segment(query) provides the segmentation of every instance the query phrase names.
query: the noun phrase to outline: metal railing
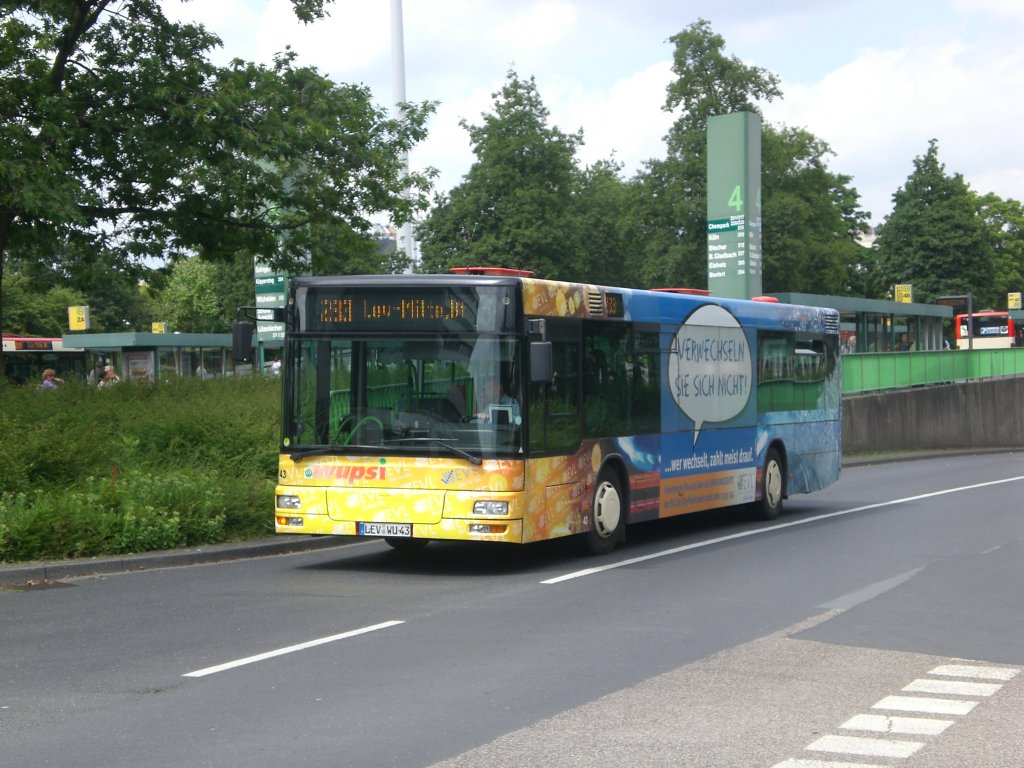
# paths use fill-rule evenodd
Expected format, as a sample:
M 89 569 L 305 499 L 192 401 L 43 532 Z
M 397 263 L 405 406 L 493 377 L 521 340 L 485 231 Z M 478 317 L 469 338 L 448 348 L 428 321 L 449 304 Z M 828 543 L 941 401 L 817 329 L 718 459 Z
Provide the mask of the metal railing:
M 859 394 L 873 391 L 1013 376 L 1024 376 L 1024 348 L 928 351 L 884 353 L 861 353 L 844 355 L 842 361 L 843 395 Z

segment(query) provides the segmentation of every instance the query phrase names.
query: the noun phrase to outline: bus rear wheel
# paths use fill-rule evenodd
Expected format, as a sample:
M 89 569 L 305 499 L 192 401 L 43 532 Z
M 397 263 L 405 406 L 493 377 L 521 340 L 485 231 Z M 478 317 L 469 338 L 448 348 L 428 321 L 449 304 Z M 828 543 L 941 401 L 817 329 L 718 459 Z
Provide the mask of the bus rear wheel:
M 614 471 L 606 469 L 601 473 L 595 486 L 591 511 L 592 523 L 591 528 L 584 535 L 586 551 L 593 555 L 600 555 L 610 553 L 623 537 L 625 524 L 625 497 L 622 491 L 621 482 Z
M 773 447 L 768 449 L 762 475 L 760 500 L 753 502 L 751 510 L 755 518 L 762 520 L 772 520 L 777 518 L 782 511 L 786 485 L 786 474 L 785 465 L 777 448 Z

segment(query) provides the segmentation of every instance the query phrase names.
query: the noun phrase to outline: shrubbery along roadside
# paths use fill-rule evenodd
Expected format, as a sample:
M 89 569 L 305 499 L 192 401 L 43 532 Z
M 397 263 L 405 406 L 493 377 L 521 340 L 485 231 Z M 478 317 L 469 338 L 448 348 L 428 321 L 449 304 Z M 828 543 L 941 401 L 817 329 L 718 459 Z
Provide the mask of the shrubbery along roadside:
M 260 378 L 128 383 L 100 390 L 73 383 L 51 391 L 0 384 L 0 563 L 117 554 L 181 547 L 270 535 L 279 428 L 280 379 Z

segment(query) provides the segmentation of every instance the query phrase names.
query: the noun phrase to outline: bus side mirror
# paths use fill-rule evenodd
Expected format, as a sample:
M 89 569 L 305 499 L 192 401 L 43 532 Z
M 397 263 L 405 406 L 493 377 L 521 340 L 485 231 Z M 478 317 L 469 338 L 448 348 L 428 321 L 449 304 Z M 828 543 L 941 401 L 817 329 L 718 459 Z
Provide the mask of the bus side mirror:
M 530 342 L 530 378 L 533 383 L 551 383 L 553 379 L 552 346 L 551 342 Z
M 250 362 L 252 359 L 252 342 L 254 330 L 254 324 L 250 321 L 240 320 L 233 323 L 232 334 L 232 349 L 233 359 L 237 362 Z

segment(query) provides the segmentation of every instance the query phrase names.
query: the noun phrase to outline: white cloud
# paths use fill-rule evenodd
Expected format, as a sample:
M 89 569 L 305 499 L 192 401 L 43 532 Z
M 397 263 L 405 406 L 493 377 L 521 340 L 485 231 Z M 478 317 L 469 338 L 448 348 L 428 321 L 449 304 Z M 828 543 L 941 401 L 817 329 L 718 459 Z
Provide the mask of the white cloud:
M 765 107 L 768 120 L 804 127 L 828 142 L 837 154 L 831 165 L 837 172 L 850 174 L 876 224 L 891 210 L 891 196 L 913 171 L 913 158 L 924 154 L 932 137 L 938 140 L 939 156 L 949 173 L 961 172 L 976 191 L 1021 198 L 1020 171 L 1024 156 L 1013 136 L 1024 115 L 1020 102 L 1013 94 L 1024 91 L 1024 54 L 1018 48 L 996 57 L 977 45 L 970 46 L 958 39 L 946 39 L 889 50 L 864 49 L 856 59 L 809 86 L 785 84 L 786 100 Z
M 1017 19 L 1024 18 L 1024 5 L 1018 0 L 952 0 L 951 5 L 956 11 L 965 15 L 972 15 L 977 14 L 1005 19 Z
M 234 58 L 240 58 L 248 60 L 260 60 L 260 51 L 255 44 L 253 32 L 259 22 L 261 11 L 247 0 L 218 0 L 214 2 L 182 2 L 178 0 L 162 0 L 161 6 L 167 19 L 178 22 L 193 22 L 201 24 L 208 30 L 218 35 L 225 45 L 215 55 L 213 60 L 225 63 Z
M 1015 0 L 865 0 L 830 3 L 796 0 L 767 4 L 744 0 L 726 6 L 706 0 L 681 5 L 670 0 L 522 0 L 403 0 L 407 99 L 440 101 L 427 140 L 410 155 L 413 167 L 436 166 L 440 171 L 439 189 L 457 184 L 475 160 L 459 119 L 478 124 L 511 67 L 523 78 L 533 76 L 553 124 L 569 134 L 582 127 L 586 141 L 578 157 L 587 164 L 614 155 L 631 175 L 644 160 L 664 156 L 663 138 L 673 118 L 662 111 L 672 52 L 666 39 L 702 16 L 726 39 L 726 52 L 781 76 L 785 99 L 764 106 L 767 121 L 805 127 L 832 146 L 836 154 L 829 164 L 836 173 L 850 174 L 876 224 L 891 210 L 891 196 L 912 171 L 913 158 L 926 152 L 929 139 L 938 138 L 940 158 L 951 172 L 961 172 L 976 191 L 1024 199 L 1024 152 L 1016 141 L 1016 130 L 1024 121 L 1024 1 Z M 382 106 L 393 102 L 390 2 L 335 2 L 329 5 L 330 18 L 304 27 L 296 21 L 289 0 L 218 0 L 214 2 L 162 0 L 168 16 L 200 20 L 225 40 L 224 59 L 236 56 L 266 63 L 287 44 L 297 51 L 300 63 L 314 65 L 337 82 L 367 83 Z
M 665 90 L 672 77 L 669 61 L 664 61 L 612 82 L 605 89 L 585 89 L 565 83 L 552 91 L 540 88 L 545 102 L 556 105 L 551 110 L 553 123 L 567 133 L 583 128 L 585 144 L 579 150 L 578 157 L 586 165 L 612 157 L 623 164 L 627 176 L 638 170 L 643 160 L 664 156 L 663 139 L 673 121 L 674 117 L 660 108 L 665 98 Z
M 296 20 L 291 0 L 268 0 L 256 32 L 260 51 L 260 60 L 269 61 L 274 54 L 283 50 L 286 44 L 299 53 L 301 64 L 314 66 L 326 72 L 341 72 L 365 69 L 378 62 L 387 62 L 390 50 L 390 4 L 381 2 L 335 4 L 331 8 L 331 17 L 306 25 Z

